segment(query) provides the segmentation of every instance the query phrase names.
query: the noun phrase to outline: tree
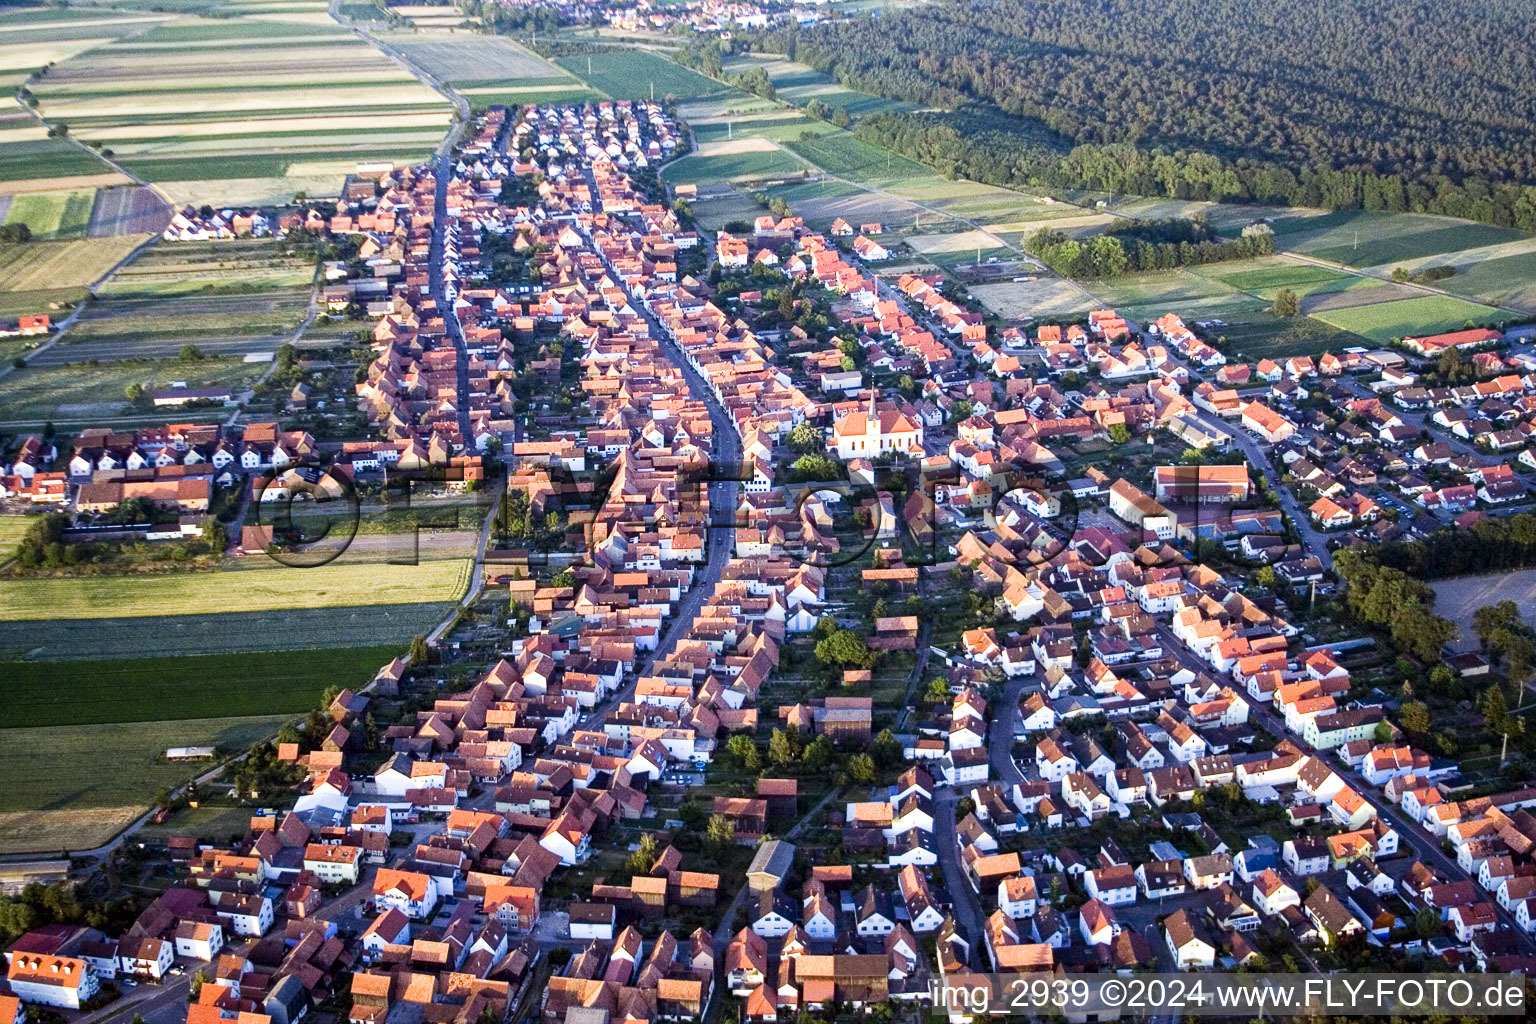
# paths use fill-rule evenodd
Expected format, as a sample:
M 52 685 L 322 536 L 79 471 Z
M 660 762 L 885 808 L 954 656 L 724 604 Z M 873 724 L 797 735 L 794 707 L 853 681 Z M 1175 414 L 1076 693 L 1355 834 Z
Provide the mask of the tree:
M 195 344 L 187 343 L 181 347 L 178 357 L 181 362 L 194 362 L 202 360 L 204 356 L 202 352 Z
M 1440 935 L 1443 929 L 1442 918 L 1435 907 L 1424 907 L 1415 914 L 1414 921 L 1415 930 L 1419 937 L 1424 940 L 1432 939 Z
M 416 635 L 411 641 L 408 651 L 408 659 L 413 666 L 422 666 L 431 662 L 431 650 L 424 635 Z
M 649 873 L 656 860 L 658 852 L 658 845 L 653 833 L 646 832 L 641 835 L 637 848 L 628 859 L 628 865 L 631 873 L 643 875 Z
M 128 401 L 135 403 L 139 402 L 144 398 L 145 390 L 142 384 L 137 382 L 131 382 L 124 388 L 124 394 Z
M 735 827 L 733 821 L 722 814 L 714 814 L 708 820 L 706 827 L 706 837 L 710 842 L 722 845 L 734 842 L 735 838 Z
M 1385 745 L 1391 743 L 1394 735 L 1392 727 L 1386 720 L 1379 721 L 1374 730 L 1374 739 L 1377 744 Z
M 798 752 L 793 741 L 788 734 L 783 730 L 776 728 L 771 733 L 768 751 L 769 761 L 776 766 L 786 766 L 794 763 L 798 758 Z
M 1287 288 L 1280 291 L 1274 300 L 1272 308 L 1273 313 L 1276 317 L 1287 318 L 1293 318 L 1299 316 L 1301 312 L 1299 296 L 1292 290 Z
M 948 702 L 951 696 L 949 685 L 946 679 L 942 676 L 931 679 L 924 693 L 923 698 L 926 703 L 940 704 Z
M 1486 689 L 1482 695 L 1480 702 L 1481 711 L 1491 728 L 1498 732 L 1504 732 L 1508 711 L 1507 701 L 1501 685 L 1495 684 Z
M 1418 701 L 1410 701 L 1402 705 L 1399 716 L 1400 722 L 1403 728 L 1410 733 L 1419 736 L 1427 735 L 1431 728 L 1429 709 L 1426 705 Z
M 1109 433 L 1113 442 L 1118 445 L 1123 445 L 1130 441 L 1132 436 L 1131 431 L 1128 425 L 1124 423 L 1115 423 L 1109 429 Z
M 854 781 L 863 784 L 872 784 L 876 777 L 876 766 L 874 761 L 868 754 L 860 753 L 854 755 L 849 759 L 848 766 L 849 777 Z
M 731 736 L 726 745 L 726 753 L 735 758 L 740 765 L 747 771 L 755 774 L 761 770 L 761 758 L 757 747 L 750 737 L 742 733 L 736 733 Z
M 802 760 L 805 769 L 814 773 L 823 772 L 832 765 L 835 755 L 835 750 L 829 738 L 824 735 L 817 735 L 805 749 Z
M 551 579 L 551 586 L 559 588 L 570 588 L 576 586 L 576 575 L 572 569 L 566 568 L 555 574 Z
M 815 656 L 824 663 L 846 666 L 868 667 L 873 661 L 874 657 L 863 636 L 849 629 L 838 629 L 822 640 L 818 641 L 814 649 Z
M 1260 568 L 1255 574 L 1255 582 L 1268 589 L 1273 589 L 1276 581 L 1276 575 L 1272 566 L 1266 565 Z

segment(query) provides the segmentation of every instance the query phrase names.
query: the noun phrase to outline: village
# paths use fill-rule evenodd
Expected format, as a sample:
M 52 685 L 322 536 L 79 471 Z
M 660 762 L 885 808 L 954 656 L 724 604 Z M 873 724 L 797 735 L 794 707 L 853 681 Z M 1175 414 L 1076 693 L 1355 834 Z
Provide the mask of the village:
M 1414 594 L 1344 623 L 1319 603 L 1388 585 L 1368 554 L 1385 545 L 1489 533 L 1488 523 L 1529 509 L 1536 448 L 1536 355 L 1529 332 L 1473 329 L 1322 355 L 1239 364 L 1173 311 L 1142 325 L 1101 308 L 1082 322 L 997 328 L 952 281 L 880 269 L 890 256 L 880 224 L 835 223 L 822 235 L 797 216 L 759 215 L 748 232 L 702 231 L 690 216 L 690 187 L 662 185 L 655 170 L 689 148 L 665 103 L 627 100 L 490 109 L 451 156 L 362 182 L 336 217 L 182 210 L 167 240 L 296 230 L 357 236 L 364 272 L 338 267 L 323 300 L 368 324 L 370 354 L 348 396 L 368 436 L 324 441 L 279 419 L 232 425 L 200 415 L 232 394 L 153 395 L 188 423 L 23 438 L 5 456 L 0 495 L 11 507 L 52 509 L 64 540 L 105 529 L 264 560 L 293 545 L 249 507 L 321 504 L 403 474 L 464 495 L 488 489 L 549 535 L 497 537 L 473 562 L 479 583 L 508 602 L 490 637 L 434 636 L 435 662 L 402 654 L 364 686 L 327 695 L 318 727 L 280 736 L 233 788 L 262 794 L 243 836 L 123 844 L 158 893 L 119 930 L 57 922 L 29 930 L 8 947 L 4 1023 L 37 1008 L 113 1024 L 293 1024 L 312 1011 L 355 1024 L 753 1020 L 840 1013 L 917 1016 L 935 978 L 1147 970 L 1530 969 L 1536 959 L 1536 792 L 1522 767 L 1469 777 L 1458 759 L 1476 741 L 1521 738 L 1504 711 L 1526 703 L 1511 641 L 1471 648 L 1410 622 Z M 1384 664 L 1359 621 L 1378 622 L 1401 656 Z M 1432 692 L 1463 718 L 1429 723 L 1423 700 Z M 220 506 L 241 510 L 227 539 L 206 526 Z

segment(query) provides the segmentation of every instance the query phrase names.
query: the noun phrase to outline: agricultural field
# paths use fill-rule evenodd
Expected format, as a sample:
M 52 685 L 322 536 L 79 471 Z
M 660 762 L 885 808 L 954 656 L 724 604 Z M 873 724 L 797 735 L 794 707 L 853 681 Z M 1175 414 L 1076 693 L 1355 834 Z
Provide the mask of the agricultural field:
M 92 365 L 85 363 L 39 366 L 28 365 L 0 379 L 0 422 L 34 422 L 50 420 L 62 423 L 87 421 L 96 416 L 113 416 L 132 411 L 124 392 L 132 384 L 142 385 L 146 392 L 170 386 L 172 381 L 185 381 L 188 387 L 230 386 L 237 392 L 253 383 L 266 367 L 233 359 L 209 358 L 194 362 L 182 362 L 178 360 L 115 362 Z
M 1435 283 L 1437 288 L 1471 299 L 1518 308 L 1536 310 L 1536 251 L 1490 258 L 1459 268 L 1455 276 Z
M 114 659 L 130 654 L 136 657 L 171 657 L 196 652 L 253 653 L 288 649 L 387 645 L 429 631 L 453 609 L 452 601 L 421 601 L 410 603 L 299 608 L 225 613 L 54 619 L 42 630 L 35 621 L 0 621 L 0 657 L 31 660 Z M 298 575 L 312 570 L 287 570 Z
M 899 186 L 915 178 L 927 177 L 932 173 L 928 168 L 844 132 L 838 132 L 813 139 L 793 141 L 787 144 L 789 149 L 831 174 L 876 188 Z
M 91 303 L 59 344 L 39 357 L 38 366 L 63 364 L 93 359 L 102 360 L 141 359 L 164 360 L 178 356 L 184 345 L 192 344 L 207 356 L 229 356 L 271 352 L 288 339 L 304 318 L 311 295 L 306 287 L 234 294 L 200 294 L 139 297 L 105 297 Z
M 1506 319 L 1507 315 L 1491 307 L 1453 297 L 1429 295 L 1345 308 L 1314 312 L 1312 316 L 1341 330 L 1356 334 L 1379 344 L 1386 343 L 1405 336 L 1417 336 L 1461 329 L 1468 324 L 1486 324 Z
M 453 601 L 460 598 L 467 588 L 471 562 L 461 559 L 446 559 L 411 565 L 365 564 L 293 568 L 266 561 L 251 567 L 199 573 L 56 579 L 0 579 L 0 619 L 43 621 L 62 619 L 114 618 L 129 613 L 140 616 L 354 606 L 363 597 L 369 605 Z
M 373 678 L 378 669 L 403 652 L 402 643 L 377 647 L 274 651 L 257 660 L 240 653 L 102 660 L 0 662 L 9 685 L 0 694 L 0 720 L 7 729 L 89 724 L 169 721 L 215 717 L 236 717 L 308 711 L 329 685 L 359 688 Z
M 1070 282 L 1054 277 L 1041 277 L 1031 282 L 1016 282 L 1012 281 L 967 285 L 969 292 L 994 313 L 1008 319 L 1034 318 L 1048 320 L 1072 317 L 1097 306 L 1090 297 Z
M 828 134 L 837 130 L 822 122 L 788 111 L 780 111 L 766 114 L 712 118 L 691 122 L 695 139 L 699 144 L 725 142 L 740 138 L 767 138 L 781 143 L 799 140 L 804 133 Z
M 0 568 L 13 559 L 16 546 L 33 521 L 31 517 L 23 515 L 2 515 L 0 519 Z
M 39 240 L 59 240 L 85 237 L 91 218 L 96 196 L 95 188 L 12 195 L 6 208 L 3 223 L 7 225 L 24 224 L 30 229 L 32 238 Z
M 697 152 L 683 157 L 668 165 L 662 176 L 670 183 L 703 183 L 723 181 L 750 181 L 798 176 L 808 170 L 805 164 L 769 139 L 746 139 L 730 144 L 718 142 L 710 152 Z
M 0 80 L 9 91 L 20 85 L 31 72 L 126 35 L 146 30 L 167 19 L 168 15 L 149 12 L 98 11 L 82 9 L 33 7 L 8 9 L 0 13 Z
M 0 751 L 0 777 L 8 781 L 0 795 L 0 852 L 33 852 L 89 849 L 105 842 L 142 814 L 159 789 L 178 785 L 208 770 L 206 762 L 167 762 L 163 752 L 170 747 L 210 745 L 229 755 L 275 733 L 290 716 L 279 716 L 197 719 L 136 724 L 132 729 L 113 724 L 62 726 L 10 730 Z M 89 751 L 91 756 L 60 759 L 60 750 Z
M 749 222 L 766 212 L 755 200 L 731 188 L 722 192 L 716 192 L 692 202 L 693 213 L 701 226 L 710 231 L 722 230 L 726 224 L 736 220 Z
M 296 191 L 334 192 L 343 175 L 364 161 L 411 162 L 427 158 L 447 128 L 451 111 L 445 100 L 368 43 L 336 27 L 263 21 L 182 18 L 62 61 L 32 87 L 42 115 L 52 123 L 67 122 L 74 137 L 99 146 L 132 173 L 163 185 L 176 200 L 247 203 L 289 198 Z
M 1220 328 L 1218 334 L 1225 337 L 1234 352 L 1234 358 L 1252 361 L 1268 358 L 1277 360 L 1300 355 L 1318 355 L 1326 351 L 1337 352 L 1344 348 L 1369 344 L 1368 339 L 1343 331 L 1317 318 L 1305 317 L 1290 319 L 1277 318 L 1267 312 L 1255 311 Z
M 379 41 L 403 53 L 412 63 L 469 100 L 473 108 L 526 103 L 569 103 L 601 98 L 600 94 L 578 78 L 507 37 L 419 30 L 377 33 Z
M 481 86 L 507 82 L 518 85 L 545 82 L 565 82 L 575 84 L 575 78 L 508 37 L 420 30 L 379 32 L 376 37 L 382 42 L 402 52 L 408 60 L 436 78 L 451 85 Z
M 159 297 L 193 295 L 231 295 L 280 289 L 309 288 L 316 274 L 312 260 L 286 253 L 281 243 L 261 240 L 232 240 L 203 243 L 184 242 L 155 244 L 115 275 L 101 288 L 101 295 L 117 297 Z
M 1277 218 L 1272 224 L 1282 248 L 1358 268 L 1380 268 L 1441 254 L 1516 241 L 1527 237 L 1516 230 L 1429 215 L 1345 211 Z
M 684 101 L 735 91 L 729 87 L 650 51 L 617 49 L 591 56 L 590 64 L 587 56 L 573 56 L 558 59 L 558 65 L 584 81 L 603 94 L 614 99 L 662 99 L 669 96 Z
M 740 74 L 754 67 L 761 67 L 769 77 L 779 98 L 801 107 L 816 99 L 834 110 L 842 110 L 855 119 L 869 113 L 911 109 L 912 105 L 845 88 L 829 75 L 794 61 L 767 57 L 742 55 L 734 58 L 725 66 L 727 76 Z
M 101 189 L 97 191 L 87 230 L 88 237 L 99 238 L 123 234 L 161 234 L 169 224 L 172 212 L 168 204 L 147 186 L 133 186 Z
M 106 238 L 51 242 L 39 242 L 0 246 L 0 316 L 14 316 L 20 313 L 44 312 L 58 304 L 75 303 L 85 296 L 87 286 L 95 283 L 148 237 L 140 235 L 119 235 Z

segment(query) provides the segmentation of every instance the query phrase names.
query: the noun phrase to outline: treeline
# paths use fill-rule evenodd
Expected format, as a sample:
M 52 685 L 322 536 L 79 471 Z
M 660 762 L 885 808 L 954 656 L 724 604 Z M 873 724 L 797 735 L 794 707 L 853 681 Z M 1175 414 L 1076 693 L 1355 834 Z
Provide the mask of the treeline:
M 1114 229 L 1092 238 L 1077 240 L 1056 229 L 1043 229 L 1031 236 L 1026 245 L 1027 250 L 1060 275 L 1078 278 L 1104 278 L 1145 271 L 1162 270 L 1270 255 L 1275 251 L 1274 235 L 1270 231 L 1246 232 L 1237 240 L 1217 241 L 1207 238 L 1197 241 L 1152 240 L 1159 235 L 1154 224 L 1124 231 Z
M 1184 199 L 1315 207 L 1339 210 L 1430 213 L 1536 232 L 1536 186 L 1469 181 L 1459 185 L 1441 174 L 1410 181 L 1400 175 L 1307 166 L 1296 170 L 1247 160 L 1231 162 L 1206 152 L 1162 147 L 1142 148 L 1128 143 L 1078 145 L 1067 150 L 1045 132 L 975 105 L 948 113 L 921 112 L 868 114 L 854 129 L 861 138 L 933 167 L 943 174 L 1011 188 L 1082 189 Z
M 1306 0 L 1200 0 L 1168 10 L 1127 0 L 942 0 L 896 12 L 758 34 L 738 44 L 785 52 L 855 88 L 929 107 L 958 108 L 1004 122 L 1004 134 L 1030 141 L 1048 158 L 1037 178 L 1020 173 L 1019 155 L 990 145 L 975 153 L 951 150 L 984 180 L 1158 195 L 1373 210 L 1432 212 L 1536 230 L 1536 192 L 1521 186 L 1536 180 L 1536 78 L 1508 57 L 1511 41 L 1530 37 L 1536 6 L 1485 0 L 1318 6 Z M 949 115 L 886 115 L 925 131 Z
M 1383 544 L 1377 549 L 1376 558 L 1381 565 L 1405 572 L 1418 579 L 1437 579 L 1484 572 L 1497 572 L 1536 566 L 1536 514 L 1519 513 L 1508 517 L 1491 517 L 1479 521 L 1468 531 L 1442 529 L 1421 540 Z
M 1378 628 L 1389 634 L 1399 650 L 1416 656 L 1425 663 L 1439 663 L 1444 646 L 1459 638 L 1459 629 L 1454 623 L 1433 613 L 1433 593 L 1425 584 L 1398 569 L 1377 564 L 1357 550 L 1341 550 L 1335 557 L 1334 571 L 1347 583 L 1346 607 L 1358 622 Z

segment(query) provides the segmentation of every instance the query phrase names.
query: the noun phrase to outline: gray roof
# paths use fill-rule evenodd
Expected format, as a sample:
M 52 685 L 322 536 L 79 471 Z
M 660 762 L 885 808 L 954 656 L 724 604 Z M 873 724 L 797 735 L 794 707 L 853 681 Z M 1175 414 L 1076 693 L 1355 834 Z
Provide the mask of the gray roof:
M 748 874 L 766 874 L 782 879 L 788 872 L 793 862 L 795 848 L 793 844 L 783 840 L 770 840 L 760 845 L 748 869 Z

